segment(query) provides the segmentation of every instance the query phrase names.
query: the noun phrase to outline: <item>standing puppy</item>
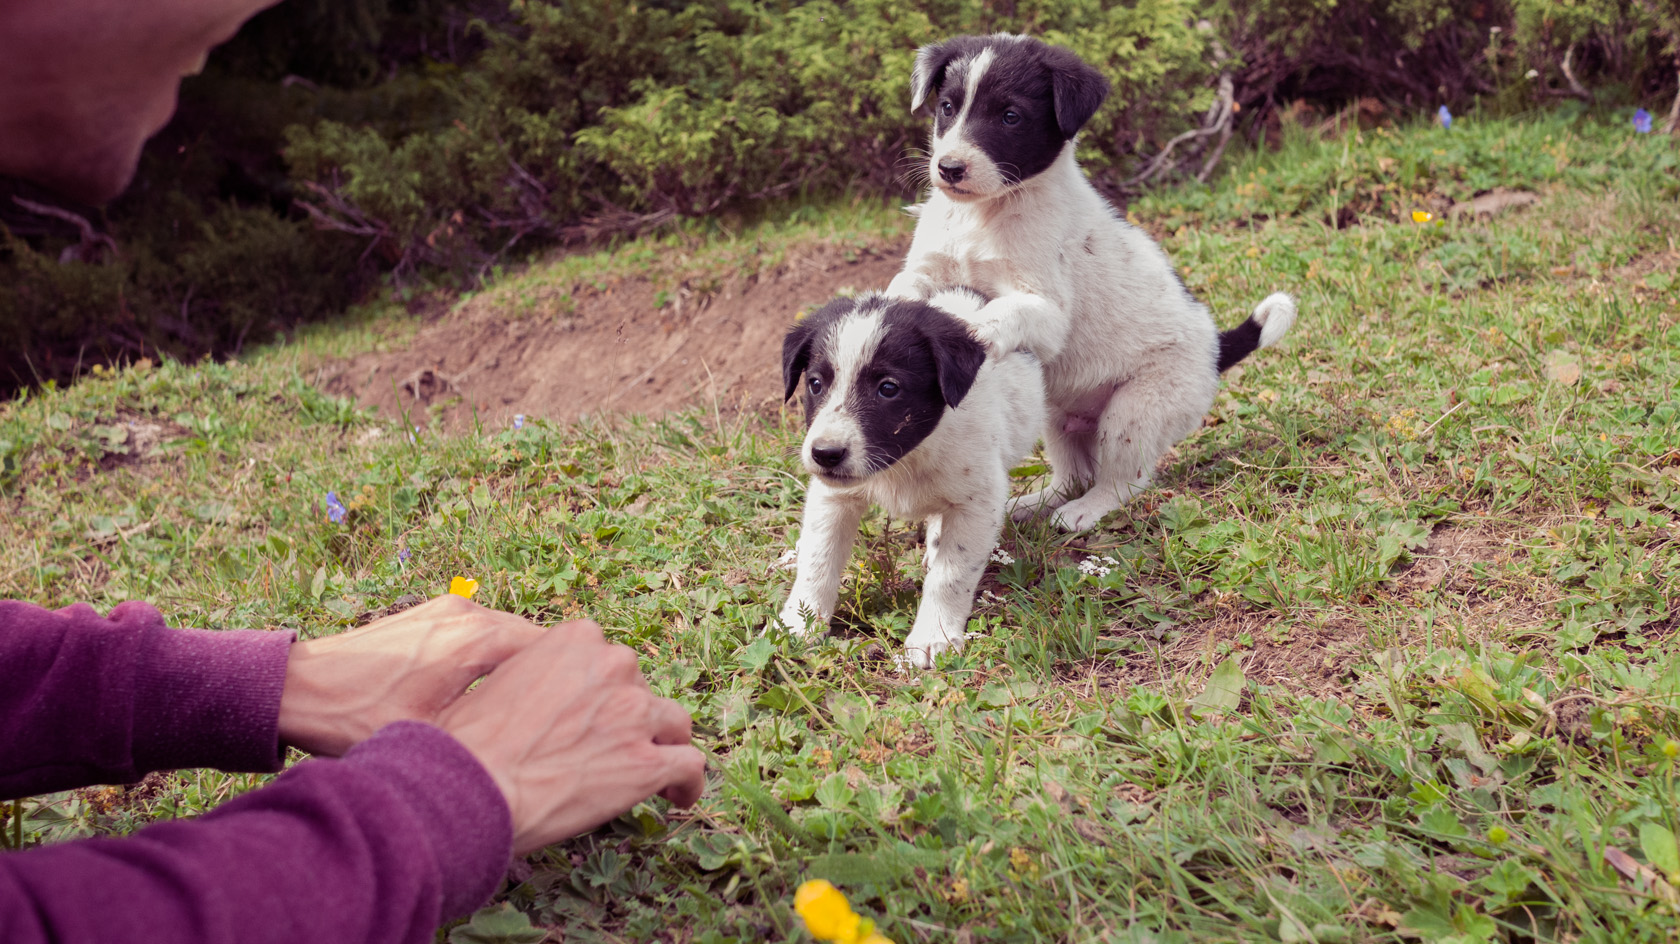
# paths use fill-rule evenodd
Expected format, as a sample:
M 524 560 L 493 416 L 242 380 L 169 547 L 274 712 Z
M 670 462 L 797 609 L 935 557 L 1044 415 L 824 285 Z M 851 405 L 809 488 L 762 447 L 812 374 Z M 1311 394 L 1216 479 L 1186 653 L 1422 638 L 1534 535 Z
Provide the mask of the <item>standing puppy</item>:
M 912 76 L 913 111 L 933 110 L 934 122 L 929 166 L 932 191 L 918 213 L 919 220 L 905 267 L 887 289 L 895 297 L 924 298 L 944 284 L 974 284 L 994 298 L 970 318 L 976 334 L 994 353 L 1029 349 L 1042 359 L 1049 416 L 1043 438 L 1053 474 L 1049 487 L 1013 503 L 1018 519 L 1049 508 L 1063 530 L 1084 530 L 1146 488 L 1157 462 L 1172 445 L 1199 427 L 1217 392 L 1219 374 L 1256 349 L 1274 344 L 1287 332 L 1297 314 L 1293 299 L 1282 293 L 1267 296 L 1241 326 L 1220 334 L 1207 309 L 1189 294 L 1160 248 L 1147 235 L 1123 221 L 1083 175 L 1075 162 L 1075 136 L 1109 93 L 1106 79 L 1072 53 L 1031 38 L 1003 35 L 960 37 L 920 49 Z M 978 267 L 1003 276 L 991 279 L 975 272 Z
M 791 329 L 783 342 L 785 396 L 791 397 L 805 377 L 803 400 L 808 426 L 800 457 L 811 477 L 797 553 L 798 574 L 779 623 L 797 634 L 823 629 L 835 608 L 840 580 L 863 515 L 872 502 L 903 519 L 926 519 L 926 580 L 914 625 L 906 643 L 905 661 L 925 670 L 942 650 L 961 648 L 978 581 L 995 545 L 1006 510 L 1010 467 L 1033 447 L 1045 414 L 1039 361 L 1031 352 L 1013 351 L 990 357 L 959 316 L 973 317 L 986 300 L 966 288 L 937 291 L 926 302 L 890 299 L 877 294 L 835 300 Z

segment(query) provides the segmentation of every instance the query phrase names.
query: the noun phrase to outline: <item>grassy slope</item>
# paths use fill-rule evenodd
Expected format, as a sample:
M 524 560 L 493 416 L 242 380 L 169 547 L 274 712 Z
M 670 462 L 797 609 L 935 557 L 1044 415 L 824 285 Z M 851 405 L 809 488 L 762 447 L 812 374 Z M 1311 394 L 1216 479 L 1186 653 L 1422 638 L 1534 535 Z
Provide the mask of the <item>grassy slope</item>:
M 1675 655 L 1680 496 L 1680 281 L 1672 276 L 1680 207 L 1673 143 L 1557 116 L 1533 121 L 1377 132 L 1241 159 L 1214 190 L 1165 191 L 1133 206 L 1227 325 L 1271 289 L 1298 291 L 1304 316 L 1288 342 L 1233 372 L 1205 430 L 1180 446 L 1153 494 L 1083 538 L 1012 526 L 977 619 L 985 635 L 929 676 L 897 676 L 880 660 L 909 628 L 919 571 L 915 529 L 871 517 L 845 591 L 840 632 L 815 647 L 756 635 L 792 579 L 772 566 L 797 529 L 801 484 L 788 458 L 799 431 L 791 416 L 723 422 L 707 413 L 562 431 L 538 424 L 455 439 L 387 431 L 297 379 L 298 349 L 273 350 L 242 364 L 138 368 L 0 407 L 0 594 L 56 603 L 147 598 L 187 625 L 276 625 L 329 633 L 404 594 L 439 592 L 457 572 L 482 581 L 481 601 L 547 620 L 588 612 L 641 651 L 652 683 L 693 708 L 714 781 L 697 815 L 647 805 L 600 832 L 533 858 L 534 874 L 506 897 L 571 939 L 800 940 L 788 902 L 802 877 L 830 877 L 897 940 L 1673 940 L 1675 888 L 1625 878 L 1605 863 L 1611 848 L 1680 879 L 1672 741 L 1680 741 L 1680 659 Z M 191 772 L 139 793 L 82 793 L 28 806 L 31 838 L 131 829 L 150 818 L 197 810 L 257 780 Z M 1490 222 L 1411 223 L 1410 212 L 1497 185 L 1535 187 L 1546 203 Z M 124 458 L 131 422 L 155 424 L 166 445 L 153 459 Z M 1345 205 L 1367 214 L 1364 225 L 1336 231 L 1323 223 Z M 323 518 L 328 489 L 354 506 L 344 525 Z

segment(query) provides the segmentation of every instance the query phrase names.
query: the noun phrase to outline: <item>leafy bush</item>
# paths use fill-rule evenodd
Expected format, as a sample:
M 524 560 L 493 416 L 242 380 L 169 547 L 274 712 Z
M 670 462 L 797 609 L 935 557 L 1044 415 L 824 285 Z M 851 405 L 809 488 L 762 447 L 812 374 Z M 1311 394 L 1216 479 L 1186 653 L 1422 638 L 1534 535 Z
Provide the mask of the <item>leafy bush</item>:
M 577 240 L 740 207 L 757 197 L 859 188 L 913 195 L 924 122 L 908 113 L 908 78 L 916 47 L 945 36 L 976 32 L 1026 32 L 1073 49 L 1108 74 L 1115 92 L 1082 137 L 1081 157 L 1103 187 L 1120 189 L 1175 136 L 1202 126 L 1180 153 L 1211 170 L 1233 129 L 1255 138 L 1276 127 L 1280 105 L 1303 97 L 1329 108 L 1366 95 L 1421 107 L 1514 88 L 1543 99 L 1557 82 L 1559 49 L 1581 49 L 1573 74 L 1618 81 L 1646 79 L 1675 48 L 1676 13 L 1630 0 L 1584 0 L 1564 6 L 1521 0 L 1509 8 L 1471 0 L 1140 0 L 1121 6 L 1090 0 L 1031 0 L 1003 6 L 968 0 L 939 0 L 910 9 L 884 0 L 631 5 L 595 0 L 558 3 L 515 0 L 507 28 L 483 27 L 487 53 L 449 81 L 456 119 L 433 130 L 396 138 L 333 122 L 291 129 L 287 156 L 323 222 L 377 240 L 382 254 L 405 268 L 423 262 L 457 266 L 486 260 L 524 239 Z M 1237 120 L 1216 127 L 1223 79 Z
M 456 83 L 457 123 L 394 143 L 331 122 L 291 130 L 287 155 L 297 176 L 320 187 L 317 209 L 349 232 L 377 232 L 404 263 L 486 255 L 529 234 L 562 239 L 711 213 L 752 199 L 795 192 L 831 193 L 847 187 L 892 188 L 924 124 L 908 112 L 910 69 L 918 46 L 961 32 L 1026 31 L 1070 45 L 1111 73 L 1120 107 L 1106 111 L 1091 128 L 1092 159 L 1105 168 L 1133 146 L 1134 128 L 1176 132 L 1187 114 L 1207 105 L 1206 33 L 1196 30 L 1191 0 L 1157 0 L 1111 9 L 1090 0 L 1044 0 L 1019 4 L 1005 15 L 976 0 L 945 0 L 910 10 L 884 0 L 767 5 L 737 0 L 672 10 L 585 0 L 563 5 L 515 2 L 516 26 L 489 34 L 487 54 Z
M 211 352 L 238 352 L 246 343 L 346 306 L 354 297 L 358 281 L 354 260 L 328 239 L 266 210 L 224 206 L 203 217 L 195 216 L 162 253 L 156 244 L 129 244 L 125 255 L 109 262 L 59 262 L 54 253 L 39 251 L 0 230 L 0 269 L 7 281 L 7 291 L 0 293 L 0 329 L 9 339 L 0 352 L 0 390 L 71 378 L 92 365 L 167 354 L 190 359 Z

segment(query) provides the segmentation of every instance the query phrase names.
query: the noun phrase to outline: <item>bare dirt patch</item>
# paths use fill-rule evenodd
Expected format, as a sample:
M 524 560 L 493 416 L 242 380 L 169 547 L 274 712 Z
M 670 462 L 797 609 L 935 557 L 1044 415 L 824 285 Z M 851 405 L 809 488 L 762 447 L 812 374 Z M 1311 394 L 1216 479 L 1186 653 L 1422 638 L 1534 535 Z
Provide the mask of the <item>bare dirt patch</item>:
M 901 264 L 902 245 L 859 252 L 824 245 L 792 252 L 781 266 L 750 277 L 730 279 L 709 295 L 663 297 L 650 280 L 637 277 L 573 296 L 574 311 L 544 310 L 515 315 L 490 293 L 456 307 L 420 329 L 404 349 L 362 355 L 321 367 L 321 386 L 393 417 L 406 415 L 419 424 L 434 410 L 451 430 L 469 427 L 475 415 L 489 428 L 504 426 L 515 413 L 567 423 L 601 412 L 657 414 L 697 404 L 715 404 L 724 410 L 755 409 L 781 400 L 781 338 L 799 310 L 824 302 L 842 289 L 883 289 Z

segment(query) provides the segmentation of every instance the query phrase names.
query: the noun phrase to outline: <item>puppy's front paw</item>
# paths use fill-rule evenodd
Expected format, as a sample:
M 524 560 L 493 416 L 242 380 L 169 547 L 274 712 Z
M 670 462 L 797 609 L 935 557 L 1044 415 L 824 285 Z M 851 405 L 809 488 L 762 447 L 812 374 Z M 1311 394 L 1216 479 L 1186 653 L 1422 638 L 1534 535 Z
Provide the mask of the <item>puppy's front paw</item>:
M 971 323 L 971 331 L 975 338 L 987 347 L 989 355 L 995 358 L 1009 354 L 1018 346 L 1017 341 L 1012 332 L 1007 332 L 1000 321 L 979 321 Z
M 779 629 L 795 636 L 802 637 L 825 634 L 827 630 L 827 620 L 819 615 L 815 609 L 808 604 L 800 604 L 791 599 L 775 621 L 764 628 L 766 632 Z
M 953 637 L 948 637 L 942 634 L 913 632 L 906 640 L 904 652 L 895 657 L 895 662 L 901 669 L 932 670 L 935 660 L 941 653 L 960 651 L 966 638 L 960 634 Z

